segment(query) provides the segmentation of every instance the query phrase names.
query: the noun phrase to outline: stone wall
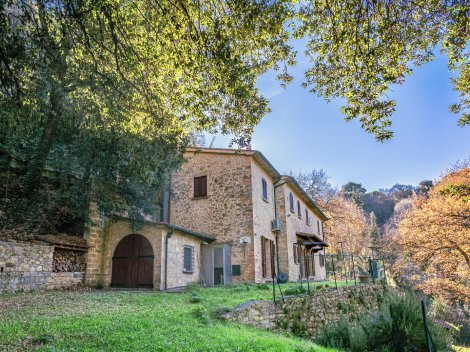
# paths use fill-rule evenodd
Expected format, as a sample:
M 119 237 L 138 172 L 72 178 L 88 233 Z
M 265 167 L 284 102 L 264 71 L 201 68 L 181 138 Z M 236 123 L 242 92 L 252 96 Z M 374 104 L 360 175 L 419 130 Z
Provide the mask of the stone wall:
M 6 242 L 0 241 L 0 293 L 5 292 L 9 292 L 26 291 L 42 289 L 51 289 L 74 286 L 83 282 L 84 273 L 78 272 L 53 272 L 53 257 L 54 247 L 30 243 L 14 242 Z
M 268 272 L 268 277 L 263 277 L 262 262 L 262 242 L 261 238 L 264 237 L 275 242 L 275 237 L 271 230 L 271 222 L 275 217 L 274 184 L 274 180 L 272 176 L 254 160 L 252 159 L 251 165 L 252 183 L 253 215 L 253 237 L 255 265 L 255 281 L 258 282 L 272 281 L 272 276 Z M 263 199 L 262 192 L 262 179 L 266 180 L 268 193 L 267 199 Z
M 279 237 L 280 239 L 279 243 L 280 265 L 281 271 L 289 274 L 289 281 L 295 281 L 299 280 L 300 274 L 300 265 L 294 262 L 293 244 L 297 242 L 296 232 L 302 232 L 315 234 L 322 238 L 321 226 L 317 226 L 317 222 L 321 224 L 320 218 L 315 214 L 313 209 L 306 204 L 292 186 L 285 182 L 282 186 L 278 187 L 276 191 L 279 216 L 283 224 Z M 315 276 L 311 279 L 318 280 L 326 280 L 326 267 L 320 267 L 319 258 L 315 256 Z M 293 212 L 290 208 L 289 194 L 293 193 L 294 203 L 294 207 Z M 301 216 L 299 217 L 297 213 L 297 201 L 300 200 L 301 208 Z M 305 216 L 305 209 L 307 209 L 309 214 L 309 224 L 307 224 Z
M 294 333 L 299 336 L 313 337 L 324 325 L 337 322 L 343 319 L 354 321 L 360 319 L 378 308 L 386 292 L 389 288 L 383 285 L 364 285 L 335 288 L 324 289 L 308 294 L 286 298 L 285 302 L 261 301 L 254 301 L 245 303 L 221 317 L 226 320 L 235 321 L 257 327 Z
M 198 151 L 186 153 L 187 162 L 183 164 L 180 170 L 171 176 L 171 187 L 173 191 L 170 203 L 170 223 L 195 231 L 207 234 L 215 238 L 217 243 L 231 245 L 231 259 L 232 265 L 240 265 L 241 275 L 232 278 L 233 283 L 254 281 L 255 275 L 253 236 L 253 216 L 251 170 L 251 156 L 243 151 L 237 154 L 212 151 L 211 152 Z M 207 197 L 194 198 L 194 177 L 207 176 Z M 244 249 L 239 240 L 244 237 L 248 237 L 250 242 Z
M 183 234 L 175 230 L 172 235 L 168 240 L 168 254 L 167 285 L 166 289 L 170 290 L 173 289 L 183 287 L 190 283 L 197 283 L 200 281 L 201 261 L 201 240 Z M 183 252 L 184 246 L 189 246 L 193 247 L 193 270 L 191 273 L 183 271 L 183 264 L 184 256 Z M 164 244 L 165 236 L 163 236 L 162 247 L 162 257 L 164 262 L 165 249 L 164 251 Z M 162 278 L 164 278 L 164 264 L 162 264 Z M 161 289 L 163 289 L 164 282 L 162 282 Z

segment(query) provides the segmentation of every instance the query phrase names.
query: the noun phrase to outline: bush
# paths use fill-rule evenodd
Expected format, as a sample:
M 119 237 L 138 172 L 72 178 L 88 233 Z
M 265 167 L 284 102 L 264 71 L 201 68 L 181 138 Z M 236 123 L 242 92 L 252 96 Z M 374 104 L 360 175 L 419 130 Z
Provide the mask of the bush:
M 186 287 L 186 290 L 189 292 L 196 292 L 200 291 L 201 288 L 199 284 L 194 282 L 193 283 L 189 283 Z
M 191 303 L 198 303 L 202 302 L 203 299 L 202 298 L 197 292 L 194 292 L 191 296 L 190 300 L 188 301 Z
M 192 311 L 192 315 L 200 322 L 203 324 L 207 325 L 211 323 L 209 314 L 206 308 L 202 306 L 198 306 Z
M 360 323 L 352 324 L 344 320 L 337 324 L 330 324 L 325 326 L 316 338 L 317 343 L 330 347 L 355 351 L 384 351 L 399 350 L 413 352 L 424 351 L 426 346 L 420 301 L 417 297 L 411 294 L 389 296 L 389 304 L 382 306 L 380 310 Z M 444 330 L 429 320 L 429 327 L 436 350 L 447 350 L 449 345 Z M 338 302 L 338 308 L 343 310 L 343 302 Z
M 297 286 L 293 287 L 290 287 L 286 288 L 283 292 L 283 294 L 289 296 L 293 295 L 297 295 L 301 294 L 306 293 L 307 290 L 302 286 Z
M 268 290 L 272 288 L 268 285 L 264 283 L 265 284 L 257 284 L 256 287 L 258 290 Z
M 315 342 L 323 346 L 332 347 L 340 349 L 348 349 L 350 346 L 350 335 L 349 331 L 350 325 L 346 320 L 342 320 L 337 323 L 328 324 L 323 327 L 320 332 L 315 338 Z

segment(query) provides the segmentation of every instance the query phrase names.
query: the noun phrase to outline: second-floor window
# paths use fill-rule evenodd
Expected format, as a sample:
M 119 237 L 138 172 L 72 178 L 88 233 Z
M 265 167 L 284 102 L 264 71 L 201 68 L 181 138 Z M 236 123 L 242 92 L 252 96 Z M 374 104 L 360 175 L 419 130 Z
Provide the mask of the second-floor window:
M 319 235 L 321 234 L 320 223 L 317 219 L 317 231 Z
M 262 182 L 262 196 L 264 200 L 268 200 L 268 193 L 267 182 L 263 177 Z
M 306 225 L 310 225 L 310 223 L 309 214 L 307 209 L 305 209 L 305 215 L 306 221 Z
M 289 199 L 290 209 L 293 213 L 294 211 L 294 200 L 292 192 L 289 193 Z
M 200 197 L 207 196 L 207 176 L 201 176 L 199 177 L 195 177 L 194 180 L 194 197 Z
M 299 218 L 301 218 L 301 205 L 299 199 L 297 202 L 297 213 Z

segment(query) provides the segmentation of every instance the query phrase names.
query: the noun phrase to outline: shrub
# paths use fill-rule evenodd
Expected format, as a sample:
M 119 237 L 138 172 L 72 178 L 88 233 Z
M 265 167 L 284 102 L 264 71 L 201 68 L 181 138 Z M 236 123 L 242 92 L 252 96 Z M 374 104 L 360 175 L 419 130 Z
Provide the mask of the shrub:
M 405 295 L 396 295 L 388 297 L 390 305 L 383 305 L 379 311 L 367 319 L 363 319 L 360 323 L 352 324 L 344 320 L 336 324 L 330 324 L 325 326 L 316 338 L 316 342 L 325 346 L 354 351 L 374 351 L 383 352 L 395 350 L 400 350 L 410 352 L 416 352 L 425 350 L 426 346 L 420 302 L 418 298 L 410 293 Z M 428 320 L 429 327 L 436 350 L 448 350 L 449 342 L 446 337 L 444 329 Z M 338 302 L 338 308 L 344 311 L 346 305 L 342 302 Z
M 346 320 L 342 320 L 337 323 L 328 324 L 323 327 L 318 335 L 316 336 L 315 341 L 319 344 L 324 346 L 337 348 L 340 349 L 345 349 L 349 348 L 350 344 L 349 342 L 350 338 L 349 327 L 350 326 Z
M 196 292 L 200 291 L 201 288 L 199 284 L 194 282 L 193 283 L 189 283 L 186 287 L 186 290 L 189 292 Z
M 198 306 L 192 311 L 192 315 L 200 322 L 203 324 L 207 325 L 210 324 L 210 319 L 209 314 L 206 308 L 202 306 Z
M 265 284 L 257 284 L 256 287 L 258 290 L 269 290 L 270 288 L 270 286 L 264 283 Z
M 192 303 L 198 303 L 202 302 L 203 299 L 202 298 L 197 292 L 194 292 L 191 296 L 189 302 Z
M 365 332 L 361 325 L 356 325 L 358 326 L 353 326 L 349 328 L 349 340 L 350 350 L 353 352 L 360 352 L 367 351 L 367 337 Z
M 285 289 L 283 293 L 288 296 L 293 295 L 297 295 L 305 293 L 307 290 L 302 286 L 297 286 L 293 287 L 289 287 Z

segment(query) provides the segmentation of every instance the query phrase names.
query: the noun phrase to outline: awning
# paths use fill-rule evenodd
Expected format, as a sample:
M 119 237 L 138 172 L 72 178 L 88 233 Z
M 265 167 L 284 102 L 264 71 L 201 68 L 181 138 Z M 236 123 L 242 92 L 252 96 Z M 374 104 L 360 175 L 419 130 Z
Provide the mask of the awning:
M 296 235 L 301 238 L 297 240 L 297 242 L 302 245 L 309 246 L 316 246 L 320 248 L 318 249 L 322 249 L 329 246 L 327 242 L 323 241 L 317 234 L 301 232 L 297 232 Z

